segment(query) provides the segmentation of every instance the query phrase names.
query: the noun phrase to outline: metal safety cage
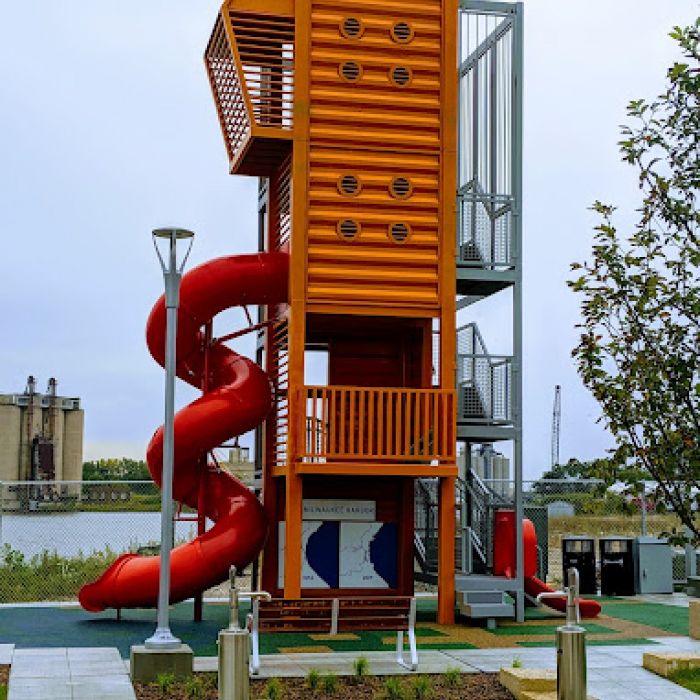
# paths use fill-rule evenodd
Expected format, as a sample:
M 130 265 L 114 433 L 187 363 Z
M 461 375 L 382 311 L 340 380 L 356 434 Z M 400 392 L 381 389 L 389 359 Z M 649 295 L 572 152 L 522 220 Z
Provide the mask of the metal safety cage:
M 520 170 L 520 135 L 521 107 L 517 92 L 521 67 L 516 38 L 516 24 L 520 19 L 516 5 L 508 3 L 466 2 L 460 15 L 461 62 L 459 69 L 460 93 L 460 121 L 458 175 L 458 224 L 457 259 L 460 266 L 494 269 L 507 269 L 515 266 L 514 238 L 517 234 L 514 215 L 519 209 L 518 198 Z
M 508 356 L 498 356 L 489 354 L 476 324 L 472 323 L 461 327 L 457 332 L 457 352 L 458 423 L 475 423 L 508 425 L 512 423 L 512 358 Z
M 237 10 L 226 3 L 218 17 L 205 53 L 205 63 L 229 157 L 231 173 L 264 176 L 270 175 L 289 153 L 293 124 L 294 72 L 294 14 L 265 13 L 264 1 L 257 10 Z

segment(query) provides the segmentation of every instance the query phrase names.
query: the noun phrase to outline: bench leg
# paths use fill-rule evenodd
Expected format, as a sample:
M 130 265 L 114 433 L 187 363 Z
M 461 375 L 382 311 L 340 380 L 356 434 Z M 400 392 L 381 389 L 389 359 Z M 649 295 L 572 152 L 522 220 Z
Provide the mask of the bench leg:
M 415 632 L 413 629 L 409 629 L 407 633 L 409 642 L 410 660 L 408 663 L 404 658 L 403 643 L 403 631 L 397 631 L 397 644 L 396 649 L 397 663 L 403 667 L 410 671 L 415 671 L 418 664 L 418 660 L 416 642 Z
M 258 630 L 254 629 L 250 631 L 251 648 L 250 671 L 251 675 L 258 675 L 260 667 L 259 646 Z

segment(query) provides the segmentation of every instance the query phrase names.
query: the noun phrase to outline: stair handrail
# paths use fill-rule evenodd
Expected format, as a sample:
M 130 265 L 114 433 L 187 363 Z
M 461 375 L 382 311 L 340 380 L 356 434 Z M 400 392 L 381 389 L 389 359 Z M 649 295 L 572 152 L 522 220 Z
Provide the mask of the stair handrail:
M 425 522 L 422 527 L 414 527 L 414 553 L 421 569 L 424 574 L 432 573 L 426 543 L 427 538 L 434 536 L 432 530 L 436 529 L 430 524 L 430 510 L 437 510 L 437 503 L 427 483 L 427 479 L 419 478 L 415 480 L 414 503 L 414 509 L 418 506 L 420 498 L 420 504 L 425 514 Z M 422 528 L 422 537 L 420 532 Z

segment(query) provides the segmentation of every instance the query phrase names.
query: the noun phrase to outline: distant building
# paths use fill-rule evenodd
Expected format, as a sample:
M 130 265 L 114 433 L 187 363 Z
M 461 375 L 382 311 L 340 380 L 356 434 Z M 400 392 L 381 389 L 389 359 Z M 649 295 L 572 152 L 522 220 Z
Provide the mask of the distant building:
M 80 480 L 82 476 L 84 413 L 81 407 L 79 398 L 58 396 L 55 378 L 50 378 L 45 395 L 37 391 L 35 378 L 30 376 L 23 394 L 0 394 L 0 481 Z
M 548 517 L 573 517 L 575 514 L 575 507 L 572 503 L 565 501 L 559 500 L 551 502 L 547 506 L 547 511 Z
M 487 443 L 471 450 L 469 463 L 472 471 L 497 494 L 509 498 L 512 494 L 512 487 L 510 469 L 510 461 L 507 457 L 493 449 L 493 445 Z M 458 457 L 458 468 L 463 479 L 466 475 L 467 459 L 466 453 L 462 452 Z
M 220 466 L 231 473 L 248 486 L 252 486 L 254 481 L 255 464 L 250 460 L 250 452 L 249 448 L 235 445 L 229 451 L 228 460 L 219 462 Z

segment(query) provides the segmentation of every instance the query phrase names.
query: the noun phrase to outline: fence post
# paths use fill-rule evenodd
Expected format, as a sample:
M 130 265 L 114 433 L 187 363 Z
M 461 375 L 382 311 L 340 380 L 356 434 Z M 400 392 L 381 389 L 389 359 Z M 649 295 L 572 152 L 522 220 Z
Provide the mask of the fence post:
M 697 568 L 696 551 L 695 547 L 692 543 L 692 531 L 687 527 L 685 532 L 686 540 L 685 552 L 686 562 L 686 579 L 696 576 L 697 572 Z
M 643 489 L 641 496 L 640 502 L 641 512 L 641 524 L 640 522 L 641 530 L 641 536 L 647 536 L 647 512 L 645 495 L 645 491 Z

